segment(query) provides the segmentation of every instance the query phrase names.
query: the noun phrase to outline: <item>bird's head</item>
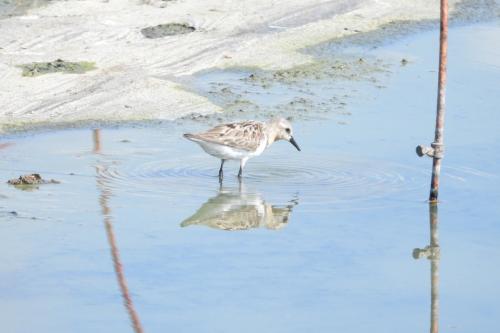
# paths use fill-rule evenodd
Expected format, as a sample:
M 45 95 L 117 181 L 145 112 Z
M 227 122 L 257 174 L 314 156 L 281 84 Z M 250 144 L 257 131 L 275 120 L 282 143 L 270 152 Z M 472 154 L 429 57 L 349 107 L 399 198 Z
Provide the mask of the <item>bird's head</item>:
M 287 120 L 283 118 L 275 118 L 270 121 L 270 128 L 272 133 L 269 144 L 275 141 L 280 140 L 285 140 L 290 142 L 299 151 L 301 150 L 293 136 L 293 131 L 291 123 Z

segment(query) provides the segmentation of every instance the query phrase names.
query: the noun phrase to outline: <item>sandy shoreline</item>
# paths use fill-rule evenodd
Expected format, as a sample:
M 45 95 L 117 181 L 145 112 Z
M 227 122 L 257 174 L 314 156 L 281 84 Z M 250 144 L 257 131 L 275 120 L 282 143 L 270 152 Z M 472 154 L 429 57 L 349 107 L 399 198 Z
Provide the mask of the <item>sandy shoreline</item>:
M 24 15 L 0 20 L 0 131 L 31 124 L 68 123 L 86 121 L 113 121 L 170 120 L 194 113 L 205 114 L 223 111 L 207 99 L 186 90 L 178 83 L 182 78 L 210 68 L 253 67 L 264 69 L 283 69 L 311 62 L 313 58 L 300 50 L 332 39 L 373 30 L 389 22 L 434 19 L 438 17 L 438 1 L 424 0 L 338 0 L 334 1 L 316 0 L 236 1 L 205 0 L 151 1 L 147 2 L 118 0 L 95 1 L 62 1 L 31 10 Z M 33 62 L 52 61 L 56 59 L 95 62 L 97 69 L 83 74 L 50 74 L 33 77 L 23 77 L 17 65 Z M 170 22 L 186 23 L 197 30 L 188 34 L 152 39 L 145 38 L 141 33 L 142 28 Z M 451 1 L 452 14 L 459 1 Z

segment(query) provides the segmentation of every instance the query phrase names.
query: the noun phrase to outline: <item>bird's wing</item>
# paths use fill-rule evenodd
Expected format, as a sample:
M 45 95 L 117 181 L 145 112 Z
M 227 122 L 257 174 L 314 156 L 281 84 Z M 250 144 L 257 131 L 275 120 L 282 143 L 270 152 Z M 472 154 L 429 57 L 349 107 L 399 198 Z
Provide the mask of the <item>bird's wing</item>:
M 215 127 L 206 132 L 193 135 L 197 138 L 205 141 L 228 146 L 238 149 L 250 151 L 256 150 L 264 137 L 264 124 L 256 121 L 246 121 L 246 122 L 223 124 Z

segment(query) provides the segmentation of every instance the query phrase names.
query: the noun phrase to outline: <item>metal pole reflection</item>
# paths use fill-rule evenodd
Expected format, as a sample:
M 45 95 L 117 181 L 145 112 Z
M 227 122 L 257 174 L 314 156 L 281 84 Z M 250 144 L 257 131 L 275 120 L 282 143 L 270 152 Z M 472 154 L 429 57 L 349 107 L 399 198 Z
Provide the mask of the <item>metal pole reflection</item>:
M 440 253 L 440 249 L 438 239 L 438 205 L 435 203 L 431 203 L 429 207 L 430 221 L 430 244 L 432 251 L 431 257 L 429 258 L 431 262 L 431 333 L 437 333 L 439 325 L 439 273 Z
M 110 246 L 115 271 L 117 279 L 121 292 L 124 304 L 130 318 L 133 328 L 136 333 L 144 333 L 137 311 L 135 309 L 127 284 L 113 228 L 113 223 L 110 209 L 108 204 L 112 193 L 103 174 L 106 169 L 105 165 L 96 164 L 96 176 L 97 186 L 100 192 L 99 202 L 103 216 L 108 242 Z M 93 151 L 96 155 L 101 153 L 101 142 L 100 129 L 93 129 Z
M 440 254 L 440 250 L 438 232 L 438 207 L 437 202 L 430 202 L 429 207 L 430 233 L 430 244 L 422 249 L 418 248 L 413 250 L 413 258 L 418 259 L 425 257 L 430 260 L 431 266 L 431 309 L 430 332 L 433 333 L 438 333 L 439 329 L 439 274 Z

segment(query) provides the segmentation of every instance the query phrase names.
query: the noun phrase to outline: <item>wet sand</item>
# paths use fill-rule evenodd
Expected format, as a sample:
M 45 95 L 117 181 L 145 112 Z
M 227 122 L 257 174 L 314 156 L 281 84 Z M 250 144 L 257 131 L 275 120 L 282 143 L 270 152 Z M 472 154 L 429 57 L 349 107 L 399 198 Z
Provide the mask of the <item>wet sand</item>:
M 95 121 L 102 122 L 160 120 L 169 120 L 195 113 L 201 115 L 224 111 L 221 107 L 182 84 L 188 76 L 210 69 L 238 67 L 265 70 L 280 70 L 315 63 L 315 56 L 302 51 L 306 48 L 331 40 L 365 33 L 390 24 L 396 32 L 410 21 L 433 20 L 438 16 L 437 2 L 428 0 L 410 1 L 371 1 L 367 0 L 309 1 L 222 1 L 218 0 L 198 1 L 112 1 L 54 1 L 37 8 L 27 7 L 25 12 L 0 20 L 0 115 L 1 131 L 44 125 L 72 126 L 76 123 Z M 49 74 L 23 78 L 19 65 L 35 62 L 51 62 L 57 59 L 73 62 L 93 62 L 98 69 L 81 74 Z M 467 1 L 467 6 L 451 0 L 451 14 L 467 16 L 468 11 L 479 9 L 491 15 L 498 15 L 498 6 L 495 1 Z M 149 38 L 144 35 L 144 29 L 170 24 L 177 23 L 174 27 L 189 27 L 179 35 L 160 34 L 161 38 Z

